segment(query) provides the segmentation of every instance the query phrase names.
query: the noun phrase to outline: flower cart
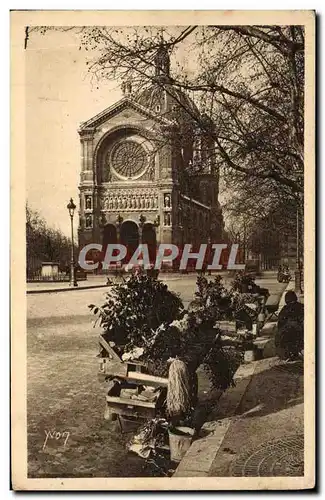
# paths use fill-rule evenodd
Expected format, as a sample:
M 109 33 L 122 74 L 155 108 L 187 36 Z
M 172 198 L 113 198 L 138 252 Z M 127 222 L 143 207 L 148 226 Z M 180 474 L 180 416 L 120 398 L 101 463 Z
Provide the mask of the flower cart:
M 154 418 L 163 415 L 164 411 L 163 409 L 166 398 L 166 388 L 160 386 L 156 387 L 154 381 L 147 379 L 144 386 L 138 381 L 133 382 L 129 379 L 122 381 L 114 381 L 113 385 L 108 390 L 106 398 L 106 404 L 111 414 L 115 415 L 120 426 L 121 433 L 129 430 L 133 430 L 134 426 L 137 427 L 140 421 Z
M 213 388 L 224 390 L 233 383 L 233 376 L 242 359 L 242 354 L 236 345 L 225 346 L 221 329 L 215 326 L 217 322 L 229 319 L 234 321 L 233 312 L 232 293 L 222 285 L 220 275 L 212 283 L 202 277 L 198 277 L 196 298 L 186 311 L 180 298 L 163 283 L 150 276 L 139 273 L 131 276 L 123 283 L 112 286 L 106 296 L 106 300 L 101 306 L 89 305 L 104 331 L 100 336 L 99 375 L 100 380 L 110 382 L 105 395 L 106 402 L 105 419 L 119 421 L 123 432 L 123 423 L 127 418 L 134 421 L 165 418 L 171 427 L 191 426 L 197 399 L 197 380 L 196 369 L 201 364 L 207 372 Z
M 140 419 L 148 419 L 163 415 L 168 383 L 168 378 L 158 377 L 148 374 L 146 365 L 135 360 L 129 361 L 125 361 L 117 354 L 112 345 L 107 341 L 103 335 L 99 335 L 99 341 L 101 353 L 98 376 L 100 381 L 109 381 L 106 399 L 105 419 L 112 420 L 117 419 L 122 433 L 133 427 L 132 423 L 137 426 Z

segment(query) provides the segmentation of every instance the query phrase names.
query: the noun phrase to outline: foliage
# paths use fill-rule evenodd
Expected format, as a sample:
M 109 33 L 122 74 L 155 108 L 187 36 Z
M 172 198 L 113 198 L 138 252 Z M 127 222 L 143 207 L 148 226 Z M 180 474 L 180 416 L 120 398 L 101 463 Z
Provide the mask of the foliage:
M 145 274 L 139 274 L 130 276 L 123 284 L 114 285 L 107 294 L 105 303 L 99 308 L 92 304 L 88 307 L 99 317 L 99 323 L 107 334 L 109 340 L 123 346 L 125 351 L 130 351 L 137 347 L 146 347 L 151 345 L 153 337 L 157 335 L 160 327 L 163 331 L 166 325 L 170 324 L 176 318 L 178 318 L 183 308 L 182 302 L 176 294 L 168 290 L 168 286 Z
M 197 290 L 195 294 L 197 302 L 200 306 L 204 308 L 204 314 L 211 318 L 214 322 L 222 320 L 231 319 L 233 316 L 232 297 L 232 293 L 226 289 L 222 283 L 222 277 L 218 274 L 213 281 L 208 281 L 204 276 L 199 276 L 197 280 Z
M 214 327 L 215 336 L 213 341 L 205 351 L 204 355 L 201 360 L 205 370 L 208 374 L 213 387 L 224 390 L 230 385 L 234 385 L 233 376 L 239 365 L 242 359 L 242 354 L 240 350 L 233 347 L 225 347 L 220 330 Z M 205 277 L 199 276 L 197 280 L 197 286 L 196 297 L 198 302 L 202 307 L 201 314 L 205 317 L 210 318 L 213 325 L 220 321 L 234 319 L 236 308 L 236 294 L 231 290 L 227 290 L 222 283 L 222 277 L 218 274 L 213 281 L 208 281 Z
M 61 270 L 65 270 L 66 266 L 69 264 L 71 252 L 71 240 L 62 234 L 60 230 L 53 229 L 48 226 L 44 218 L 42 218 L 38 212 L 33 210 L 26 204 L 26 238 L 27 276 L 32 276 L 34 272 L 40 269 L 42 262 L 50 261 L 59 262 Z
M 242 351 L 233 347 L 223 347 L 221 342 L 221 345 L 216 345 L 211 348 L 205 357 L 203 366 L 209 377 L 212 386 L 218 389 L 225 390 L 230 386 L 234 386 L 235 384 L 233 377 L 235 373 L 242 361 L 243 357 Z
M 250 292 L 254 289 L 255 285 L 255 280 L 252 276 L 248 274 L 243 271 L 239 271 L 241 272 L 237 272 L 231 286 L 232 291 L 241 293 L 243 292 L 243 288 L 246 288 L 246 292 Z
M 238 292 L 233 294 L 233 304 L 235 311 L 239 310 L 241 308 L 246 304 L 254 304 L 259 307 L 260 303 L 258 296 L 255 295 L 257 294 L 249 293 L 240 293 Z
M 136 350 L 141 353 L 140 360 L 146 362 L 151 373 L 167 377 L 169 361 L 174 358 L 186 362 L 191 373 L 195 372 L 199 365 L 203 365 L 208 374 L 213 386 L 223 390 L 233 383 L 233 376 L 242 359 L 242 346 L 238 343 L 229 347 L 223 339 L 222 333 L 216 323 L 226 319 L 234 319 L 238 302 L 238 292 L 226 289 L 222 283 L 222 276 L 217 276 L 210 283 L 205 277 L 199 276 L 197 280 L 196 300 L 191 304 L 188 310 L 184 310 L 181 300 L 162 283 L 142 273 L 130 277 L 124 284 L 115 285 L 107 295 L 105 303 L 100 307 L 93 305 L 89 306 L 98 317 L 100 325 L 104 328 L 107 341 L 114 342 L 120 354 Z M 247 295 L 247 300 L 252 298 Z
M 146 351 L 151 360 L 154 358 L 158 360 L 163 352 L 166 360 L 166 353 L 173 358 L 177 358 L 186 362 L 191 371 L 195 371 L 202 364 L 209 375 L 213 387 L 218 388 L 223 390 L 233 383 L 233 376 L 240 363 L 241 356 L 241 352 L 230 348 L 224 348 L 220 329 L 215 326 L 216 321 L 224 316 L 224 311 L 221 311 L 214 306 L 206 305 L 191 311 L 184 311 L 182 318 L 173 322 L 165 332 L 160 331 L 160 335 L 164 337 L 166 344 L 165 351 L 160 351 L 155 347 Z

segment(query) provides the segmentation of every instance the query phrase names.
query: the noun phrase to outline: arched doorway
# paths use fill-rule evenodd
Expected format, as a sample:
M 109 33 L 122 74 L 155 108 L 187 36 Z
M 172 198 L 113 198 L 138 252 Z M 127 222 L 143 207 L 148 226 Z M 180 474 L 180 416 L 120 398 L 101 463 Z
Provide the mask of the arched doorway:
M 139 245 L 139 232 L 138 227 L 136 223 L 132 221 L 124 221 L 121 227 L 120 236 L 120 240 L 121 244 L 126 246 L 127 252 L 125 259 L 122 261 L 125 263 L 129 262 L 130 259 Z
M 101 261 L 103 261 L 104 260 L 108 244 L 116 244 L 117 242 L 117 234 L 116 227 L 112 224 L 108 224 L 104 227 L 103 232 L 102 244 Z
M 108 244 L 115 244 L 117 241 L 117 236 L 116 227 L 112 224 L 108 224 L 104 227 L 103 234 L 103 241 L 102 243 L 103 247 L 103 251 L 106 251 L 106 248 Z
M 148 247 L 149 259 L 151 263 L 154 263 L 156 259 L 156 233 L 154 225 L 151 223 L 145 223 L 142 233 L 142 242 L 143 244 L 147 244 Z

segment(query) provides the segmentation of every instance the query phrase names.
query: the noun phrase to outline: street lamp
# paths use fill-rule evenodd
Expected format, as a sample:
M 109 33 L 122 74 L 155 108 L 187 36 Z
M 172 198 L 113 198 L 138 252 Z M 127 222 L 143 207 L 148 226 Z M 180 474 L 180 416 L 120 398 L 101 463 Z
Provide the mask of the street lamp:
M 143 228 L 146 221 L 146 217 L 141 213 L 139 217 L 139 238 L 140 244 L 142 244 L 142 240 Z
M 299 196 L 297 200 L 296 213 L 296 258 L 295 279 L 295 291 L 299 293 L 303 292 L 302 291 L 302 283 L 300 256 L 301 258 L 300 251 L 300 200 Z
M 74 212 L 76 208 L 76 206 L 74 203 L 72 198 L 71 198 L 69 203 L 67 206 L 67 208 L 69 212 L 71 224 L 71 251 L 70 272 L 70 286 L 74 286 L 74 287 L 78 286 L 78 284 L 75 277 L 74 262 L 74 241 L 73 226 L 73 222 Z
M 116 217 L 116 227 L 117 243 L 120 243 L 120 234 L 121 226 L 123 222 L 123 217 L 122 217 L 119 212 Z

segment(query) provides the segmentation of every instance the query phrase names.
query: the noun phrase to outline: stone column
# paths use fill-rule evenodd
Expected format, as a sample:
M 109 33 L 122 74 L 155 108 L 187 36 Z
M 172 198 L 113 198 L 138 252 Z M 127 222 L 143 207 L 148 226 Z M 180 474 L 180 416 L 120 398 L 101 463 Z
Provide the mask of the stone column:
M 93 130 L 83 131 L 80 138 L 81 144 L 81 183 L 83 180 L 92 181 L 93 179 Z

